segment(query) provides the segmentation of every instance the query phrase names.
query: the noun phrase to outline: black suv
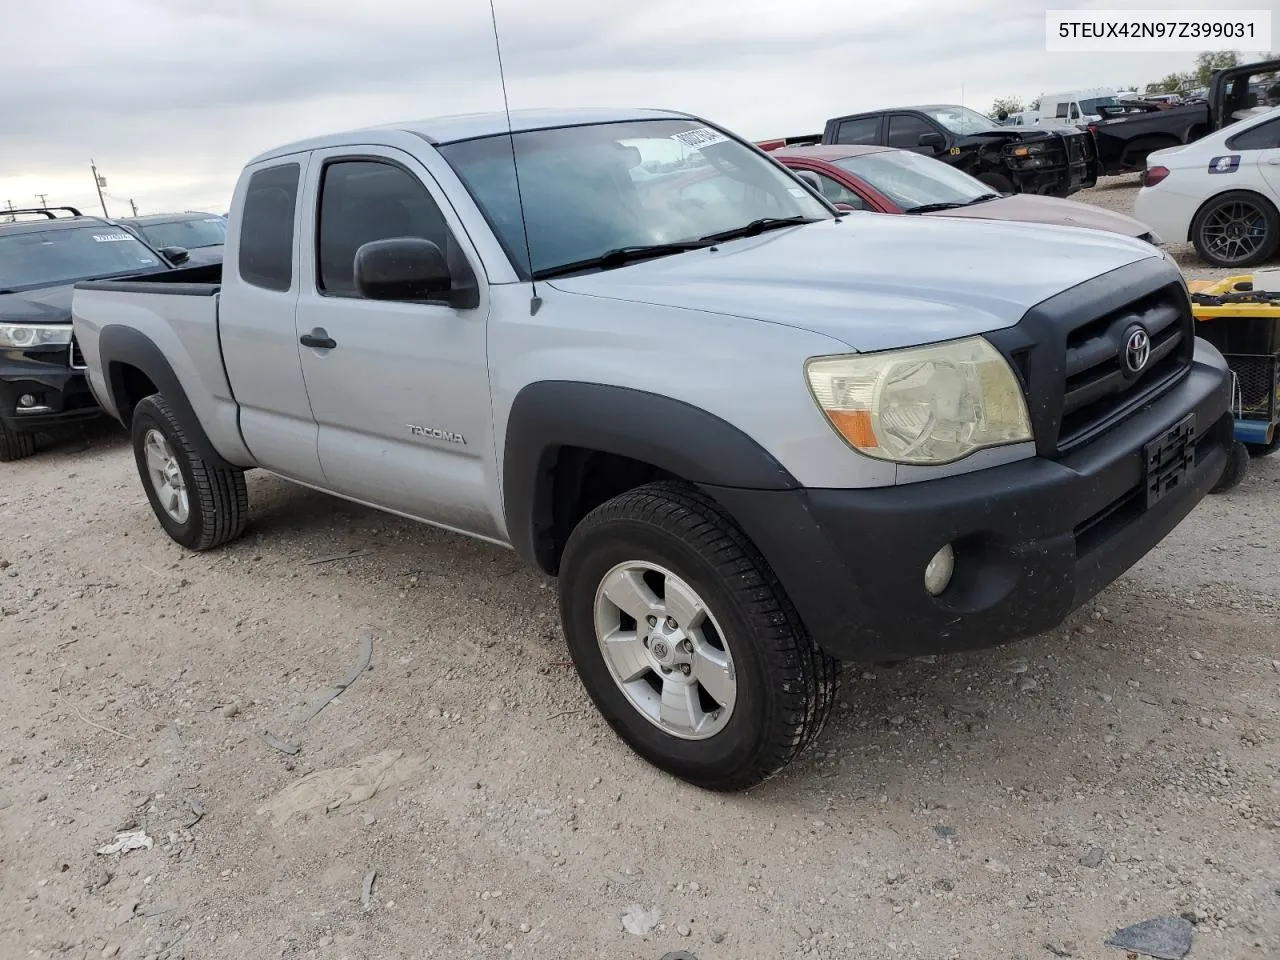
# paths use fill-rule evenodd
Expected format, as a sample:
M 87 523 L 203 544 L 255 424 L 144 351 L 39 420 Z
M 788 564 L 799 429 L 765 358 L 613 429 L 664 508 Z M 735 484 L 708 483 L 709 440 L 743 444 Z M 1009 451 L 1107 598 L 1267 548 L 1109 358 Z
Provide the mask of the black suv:
M 36 436 L 96 415 L 100 412 L 84 377 L 84 363 L 73 337 L 71 307 L 74 282 L 169 270 L 188 260 L 187 251 L 177 247 L 156 250 L 109 219 L 86 216 L 71 207 L 0 210 L 0 225 L 0 463 L 33 455 Z
M 865 144 L 884 145 L 923 153 L 964 170 L 1000 193 L 1029 193 L 1065 197 L 1095 184 L 1100 171 L 1097 148 L 1090 131 L 1071 128 L 1015 127 L 1003 126 L 986 116 L 963 106 L 943 104 L 867 112 L 829 119 L 820 142 L 824 144 Z

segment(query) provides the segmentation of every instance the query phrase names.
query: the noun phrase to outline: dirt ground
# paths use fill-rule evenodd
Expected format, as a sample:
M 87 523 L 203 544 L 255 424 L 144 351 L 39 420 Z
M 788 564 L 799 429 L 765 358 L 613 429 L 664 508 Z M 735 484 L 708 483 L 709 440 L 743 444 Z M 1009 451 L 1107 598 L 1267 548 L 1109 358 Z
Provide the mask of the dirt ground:
M 1280 455 L 1257 462 L 1242 488 L 1205 501 L 1163 545 L 1059 631 L 1010 647 L 881 669 L 849 665 L 840 706 L 819 745 L 782 776 L 743 796 L 707 795 L 657 773 L 630 754 L 595 715 L 566 659 L 550 584 L 513 555 L 251 473 L 252 527 L 240 543 L 194 556 L 168 541 L 149 512 L 125 438 L 105 426 L 0 472 L 0 650 L 8 663 L 0 726 L 0 958 L 559 958 L 656 960 L 675 950 L 706 960 L 801 957 L 938 960 L 1124 956 L 1103 942 L 1117 928 L 1164 915 L 1195 920 L 1192 958 L 1280 958 L 1280 563 Z M 1127 207 L 1133 187 L 1109 182 L 1080 199 Z M 120 834 L 151 846 L 103 855 Z

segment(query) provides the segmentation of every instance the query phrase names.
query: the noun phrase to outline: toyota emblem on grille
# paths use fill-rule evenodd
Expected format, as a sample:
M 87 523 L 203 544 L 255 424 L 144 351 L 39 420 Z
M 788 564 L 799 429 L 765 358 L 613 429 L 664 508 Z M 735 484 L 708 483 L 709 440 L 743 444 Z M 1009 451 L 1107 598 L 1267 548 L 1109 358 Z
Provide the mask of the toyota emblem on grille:
M 1138 374 L 1143 370 L 1149 361 L 1151 350 L 1151 342 L 1150 337 L 1146 330 L 1140 327 L 1132 327 L 1125 337 L 1124 360 L 1127 371 L 1131 374 Z

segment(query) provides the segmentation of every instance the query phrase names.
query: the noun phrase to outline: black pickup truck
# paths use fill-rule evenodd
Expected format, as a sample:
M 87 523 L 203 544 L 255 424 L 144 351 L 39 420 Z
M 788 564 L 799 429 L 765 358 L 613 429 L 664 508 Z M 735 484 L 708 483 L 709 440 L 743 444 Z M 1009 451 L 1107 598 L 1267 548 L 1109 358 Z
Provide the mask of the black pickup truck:
M 1263 109 L 1280 104 L 1280 90 L 1274 90 L 1275 82 L 1269 78 L 1280 70 L 1280 61 L 1274 60 L 1248 64 L 1214 73 L 1206 100 L 1163 109 L 1154 105 L 1142 112 L 1118 111 L 1112 116 L 1106 116 L 1107 108 L 1103 108 L 1103 119 L 1087 125 L 1094 135 L 1103 175 L 1115 175 L 1143 170 L 1148 155 L 1154 151 L 1189 143 L 1248 115 L 1247 111 Z M 1258 93 L 1258 79 L 1262 79 L 1263 94 Z
M 985 115 L 959 105 L 925 105 L 866 112 L 828 119 L 822 138 L 787 138 L 787 143 L 858 144 L 886 145 L 922 153 L 960 168 L 1001 193 L 1029 193 L 1064 197 L 1095 184 L 1099 170 L 1094 139 L 1088 132 L 1071 127 L 1055 128 L 1002 126 Z

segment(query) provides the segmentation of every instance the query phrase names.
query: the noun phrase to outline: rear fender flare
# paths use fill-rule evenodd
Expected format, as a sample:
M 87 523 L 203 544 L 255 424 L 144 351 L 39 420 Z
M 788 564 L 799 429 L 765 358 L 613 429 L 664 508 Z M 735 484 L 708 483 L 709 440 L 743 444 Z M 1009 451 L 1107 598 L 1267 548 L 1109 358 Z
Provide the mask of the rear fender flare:
M 121 423 L 127 428 L 131 425 L 133 406 L 129 401 L 125 378 L 126 367 L 133 367 L 142 372 L 165 398 L 188 438 L 202 458 L 212 465 L 227 468 L 232 466 L 214 448 L 194 411 L 177 375 L 161 349 L 144 334 L 132 328 L 118 325 L 108 325 L 101 330 L 98 341 L 100 361 L 112 403 L 118 412 Z

